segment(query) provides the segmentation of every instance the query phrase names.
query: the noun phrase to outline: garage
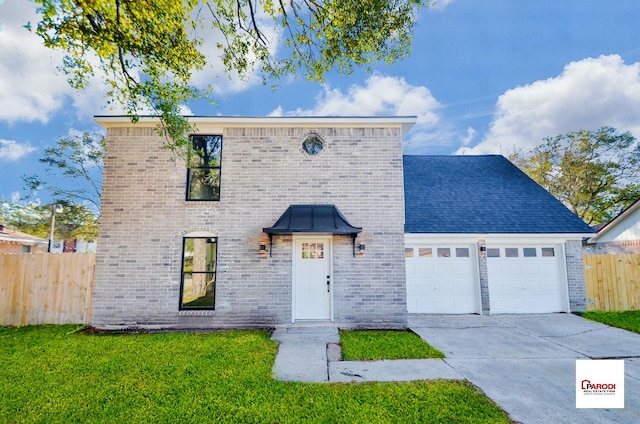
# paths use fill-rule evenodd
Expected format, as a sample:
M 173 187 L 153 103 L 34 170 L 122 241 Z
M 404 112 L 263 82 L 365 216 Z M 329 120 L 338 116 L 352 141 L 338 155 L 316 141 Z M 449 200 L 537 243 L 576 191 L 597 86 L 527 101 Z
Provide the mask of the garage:
M 535 313 L 568 312 L 566 279 L 565 275 L 562 245 L 555 244 L 523 245 L 506 244 L 502 245 L 492 245 L 487 242 L 487 267 L 489 287 L 490 309 L 492 313 Z
M 409 249 L 406 260 L 408 312 L 434 313 L 524 313 L 563 312 L 587 310 L 582 259 L 582 239 L 593 234 L 589 226 L 507 159 L 497 155 L 456 155 L 452 156 L 403 156 L 405 195 L 405 247 Z M 421 258 L 419 248 L 460 247 L 470 247 L 470 258 L 457 258 L 453 249 L 450 257 L 438 257 L 437 252 Z
M 407 283 L 407 307 L 409 313 L 459 314 L 480 313 L 479 290 L 476 253 L 475 245 L 461 244 L 434 245 L 430 244 L 420 244 L 413 246 L 407 246 L 405 250 Z

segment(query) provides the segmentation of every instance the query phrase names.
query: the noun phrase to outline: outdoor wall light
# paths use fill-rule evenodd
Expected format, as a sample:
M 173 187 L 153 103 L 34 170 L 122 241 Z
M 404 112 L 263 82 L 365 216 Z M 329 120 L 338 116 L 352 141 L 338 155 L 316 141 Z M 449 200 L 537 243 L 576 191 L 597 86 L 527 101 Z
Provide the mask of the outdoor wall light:
M 266 245 L 267 244 L 261 243 L 259 246 L 259 253 L 261 256 L 265 256 L 267 254 Z
M 366 247 L 365 244 L 359 244 L 358 247 L 358 253 L 361 255 L 363 255 L 365 252 Z

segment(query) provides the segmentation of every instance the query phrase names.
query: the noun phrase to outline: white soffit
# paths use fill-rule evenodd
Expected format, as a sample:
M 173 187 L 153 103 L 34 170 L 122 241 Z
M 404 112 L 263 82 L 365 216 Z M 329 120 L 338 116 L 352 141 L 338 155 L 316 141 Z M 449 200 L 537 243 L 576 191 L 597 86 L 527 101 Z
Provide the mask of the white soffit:
M 396 116 L 376 117 L 370 116 L 336 117 L 304 116 L 286 117 L 253 117 L 231 116 L 187 116 L 188 121 L 201 131 L 218 131 L 222 128 L 291 127 L 301 127 L 316 128 L 329 127 L 334 128 L 338 127 L 347 128 L 367 128 L 384 127 L 401 128 L 403 137 L 405 137 L 415 124 L 417 120 L 417 116 Z M 123 115 L 114 116 L 100 115 L 94 117 L 95 122 L 105 128 L 129 126 L 148 127 L 156 127 L 160 122 L 159 118 L 146 116 L 140 117 L 138 123 L 132 123 L 130 117 Z

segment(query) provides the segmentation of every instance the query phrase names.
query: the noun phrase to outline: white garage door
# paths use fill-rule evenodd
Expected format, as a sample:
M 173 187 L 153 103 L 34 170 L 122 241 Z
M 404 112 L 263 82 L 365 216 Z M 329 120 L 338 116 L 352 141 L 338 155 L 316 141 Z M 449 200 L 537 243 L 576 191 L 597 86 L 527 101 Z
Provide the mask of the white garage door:
M 491 313 L 537 313 L 560 312 L 566 311 L 565 294 L 566 290 L 561 247 L 557 245 L 507 245 L 503 246 L 487 246 L 487 259 L 490 305 Z
M 434 246 L 423 245 L 405 248 L 407 279 L 407 300 L 409 313 L 429 313 L 456 314 L 475 313 L 479 312 L 479 289 L 477 281 L 477 273 L 475 264 L 476 258 L 473 245 L 448 245 Z

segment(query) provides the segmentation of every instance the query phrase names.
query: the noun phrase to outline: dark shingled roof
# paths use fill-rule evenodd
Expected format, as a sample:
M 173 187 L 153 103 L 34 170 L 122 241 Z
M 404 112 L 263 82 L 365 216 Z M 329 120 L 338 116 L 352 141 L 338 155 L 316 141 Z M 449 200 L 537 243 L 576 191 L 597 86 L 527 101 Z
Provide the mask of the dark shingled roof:
M 593 233 L 589 226 L 571 212 L 560 202 L 505 158 L 498 155 L 477 156 L 404 156 L 405 214 L 405 233 L 416 233 L 506 234 L 511 233 L 540 234 L 561 233 Z

